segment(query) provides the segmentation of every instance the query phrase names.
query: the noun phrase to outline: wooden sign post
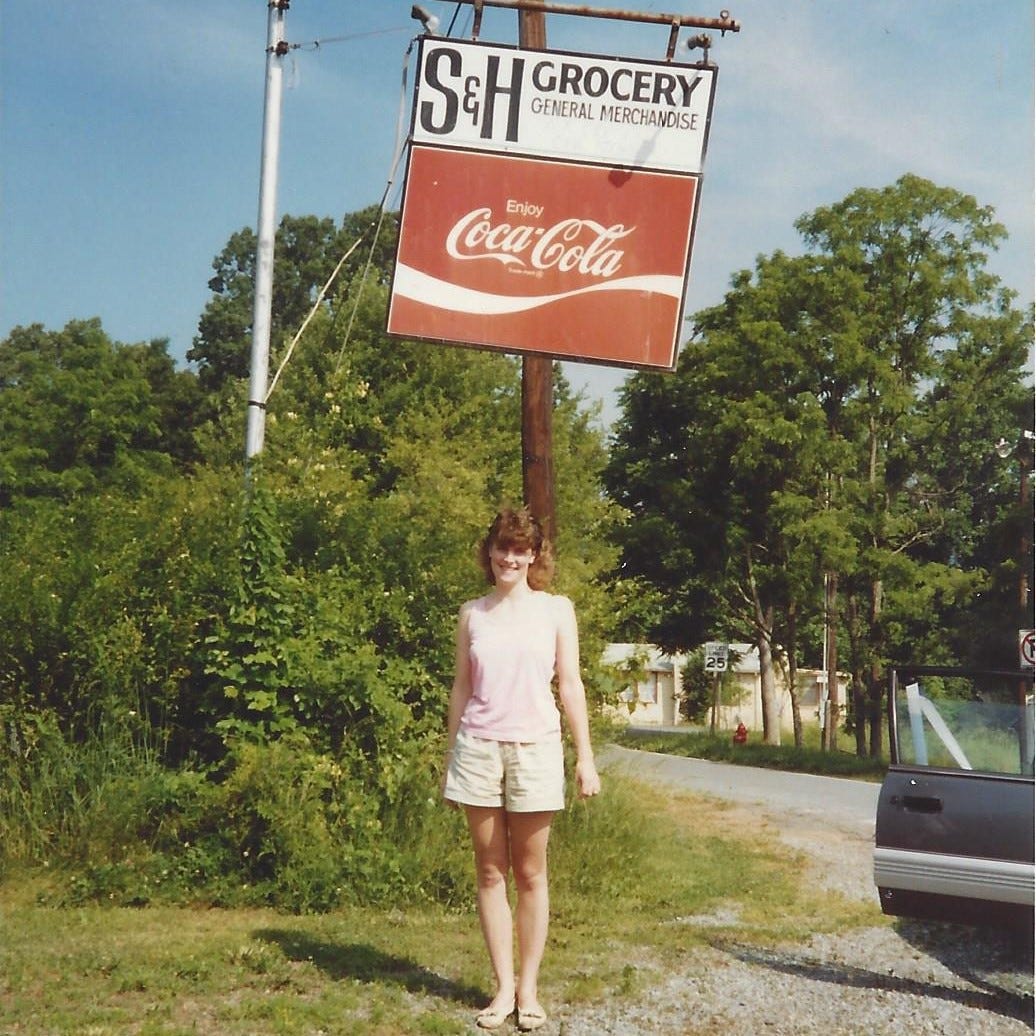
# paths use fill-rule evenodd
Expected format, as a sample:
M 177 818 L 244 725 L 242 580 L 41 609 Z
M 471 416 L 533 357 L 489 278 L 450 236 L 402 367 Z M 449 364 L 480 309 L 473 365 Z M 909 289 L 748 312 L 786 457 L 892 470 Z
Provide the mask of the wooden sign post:
M 548 536 L 553 539 L 557 532 L 555 508 L 555 476 L 553 458 L 553 359 L 548 356 L 526 354 L 522 361 L 522 420 L 521 437 L 524 502 L 541 524 Z M 541 11 L 524 9 L 519 11 L 519 45 L 524 48 L 546 49 L 545 14 Z

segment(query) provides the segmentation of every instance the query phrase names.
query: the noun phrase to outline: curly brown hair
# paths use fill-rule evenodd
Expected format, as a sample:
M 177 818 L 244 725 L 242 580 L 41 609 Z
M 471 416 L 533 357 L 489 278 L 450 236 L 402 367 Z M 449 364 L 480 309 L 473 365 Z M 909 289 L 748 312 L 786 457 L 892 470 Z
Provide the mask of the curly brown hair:
M 524 507 L 519 509 L 503 508 L 498 512 L 480 546 L 478 556 L 480 565 L 489 583 L 494 584 L 490 552 L 494 545 L 506 548 L 530 549 L 536 554 L 528 570 L 528 583 L 533 590 L 545 590 L 551 583 L 554 573 L 554 559 L 552 545 L 545 535 L 541 523 Z

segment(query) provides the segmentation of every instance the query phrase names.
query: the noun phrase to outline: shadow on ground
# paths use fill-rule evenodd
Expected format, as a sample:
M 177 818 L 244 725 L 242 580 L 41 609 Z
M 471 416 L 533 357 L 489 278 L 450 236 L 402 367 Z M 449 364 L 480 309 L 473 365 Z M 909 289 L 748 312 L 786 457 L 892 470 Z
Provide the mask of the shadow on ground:
M 795 950 L 767 949 L 716 940 L 713 946 L 745 963 L 789 975 L 829 983 L 844 988 L 874 989 L 936 999 L 986 1011 L 1030 1024 L 1033 1020 L 1033 1003 L 1031 979 L 1026 979 L 1029 988 L 1006 988 L 1002 981 L 1006 974 L 1015 978 L 1022 972 L 1031 977 L 1032 949 L 1025 950 L 1007 935 L 998 940 L 992 936 L 985 936 L 995 945 L 1000 965 L 992 968 L 983 954 L 990 946 L 976 945 L 973 932 L 963 937 L 956 926 L 908 925 L 913 939 L 904 937 L 907 942 L 924 938 L 923 951 L 977 988 L 964 989 L 894 974 L 895 960 L 890 959 L 888 970 L 877 971 L 835 961 L 825 961 Z M 1022 986 L 1022 981 L 1007 984 Z
M 899 919 L 894 930 L 907 944 L 937 961 L 962 979 L 992 995 L 1008 993 L 1028 1002 L 1028 1020 L 1032 1021 L 1034 950 L 1032 927 L 1023 927 L 1012 929 L 962 925 L 929 921 Z
M 255 938 L 279 947 L 288 959 L 313 964 L 334 980 L 351 979 L 362 982 L 395 985 L 415 994 L 423 994 L 473 1007 L 484 1004 L 485 990 L 460 984 L 430 970 L 409 958 L 388 954 L 368 944 L 331 942 L 313 938 L 303 933 L 286 929 L 264 929 L 254 932 Z

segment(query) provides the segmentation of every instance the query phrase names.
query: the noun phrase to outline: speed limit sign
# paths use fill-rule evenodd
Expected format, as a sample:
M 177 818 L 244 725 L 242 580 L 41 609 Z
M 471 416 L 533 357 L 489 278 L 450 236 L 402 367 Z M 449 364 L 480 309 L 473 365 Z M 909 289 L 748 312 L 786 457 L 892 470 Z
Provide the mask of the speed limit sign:
M 725 672 L 728 667 L 729 644 L 720 642 L 709 642 L 705 644 L 704 665 L 704 672 L 718 673 Z
M 1021 668 L 1034 668 L 1036 656 L 1036 630 L 1029 629 L 1019 631 L 1019 664 Z

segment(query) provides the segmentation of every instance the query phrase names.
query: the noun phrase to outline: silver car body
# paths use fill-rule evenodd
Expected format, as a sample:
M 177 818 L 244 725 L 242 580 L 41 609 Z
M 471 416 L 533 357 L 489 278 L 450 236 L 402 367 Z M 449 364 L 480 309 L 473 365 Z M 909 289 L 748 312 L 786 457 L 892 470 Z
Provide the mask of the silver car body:
M 891 761 L 878 801 L 873 858 L 874 878 L 883 911 L 887 914 L 971 923 L 1032 925 L 1034 896 L 1034 752 L 1033 675 L 1031 671 L 977 671 L 940 667 L 897 667 L 889 676 L 889 710 Z

